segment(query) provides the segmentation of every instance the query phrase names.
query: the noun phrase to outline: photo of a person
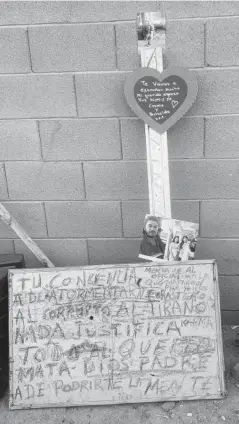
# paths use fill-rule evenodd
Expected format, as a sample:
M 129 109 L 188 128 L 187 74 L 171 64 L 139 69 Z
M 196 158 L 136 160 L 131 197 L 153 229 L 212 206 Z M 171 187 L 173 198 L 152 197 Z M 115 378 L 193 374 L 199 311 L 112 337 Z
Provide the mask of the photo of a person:
M 182 240 L 179 247 L 179 258 L 181 261 L 185 261 L 188 260 L 190 251 L 188 238 L 187 236 L 183 236 Z
M 152 23 L 149 22 L 149 20 L 145 20 L 142 32 L 143 33 L 143 37 L 147 42 L 147 46 L 150 46 L 152 38 L 153 38 L 154 31 L 154 27 Z
M 163 258 L 165 249 L 165 245 L 163 241 L 162 241 L 160 237 L 161 229 L 159 225 L 159 221 L 157 217 L 155 216 L 150 215 L 146 215 L 144 223 L 143 234 L 141 243 L 140 248 L 140 254 L 148 256 L 152 256 L 160 258 Z
M 180 249 L 179 236 L 175 236 L 169 246 L 169 261 L 178 261 L 179 259 L 179 253 Z
M 199 224 L 187 221 L 183 221 L 174 219 L 160 217 L 147 214 L 145 217 L 142 240 L 140 247 L 139 257 L 146 260 L 155 260 L 153 259 L 161 261 L 184 261 L 193 260 L 195 257 L 197 239 L 199 232 Z
M 165 37 L 166 23 L 165 16 L 160 12 L 142 12 L 137 14 L 137 23 L 138 45 L 138 49 L 145 48 L 150 48 L 165 47 Z
M 196 247 L 196 240 L 195 239 L 191 240 L 191 241 L 189 245 L 189 258 L 187 259 L 191 260 L 194 259 L 195 255 Z

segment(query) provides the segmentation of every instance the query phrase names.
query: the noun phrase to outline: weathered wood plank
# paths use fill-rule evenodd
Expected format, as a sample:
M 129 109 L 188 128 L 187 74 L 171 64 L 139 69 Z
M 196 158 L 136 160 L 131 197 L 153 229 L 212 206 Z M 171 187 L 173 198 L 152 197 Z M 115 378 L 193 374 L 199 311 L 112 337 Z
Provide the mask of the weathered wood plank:
M 109 404 L 191 399 L 210 399 L 223 397 L 225 390 L 223 372 L 224 367 L 223 358 L 217 270 L 215 261 L 204 261 L 136 264 L 27 270 L 9 270 L 10 358 L 10 409 L 63 406 Z

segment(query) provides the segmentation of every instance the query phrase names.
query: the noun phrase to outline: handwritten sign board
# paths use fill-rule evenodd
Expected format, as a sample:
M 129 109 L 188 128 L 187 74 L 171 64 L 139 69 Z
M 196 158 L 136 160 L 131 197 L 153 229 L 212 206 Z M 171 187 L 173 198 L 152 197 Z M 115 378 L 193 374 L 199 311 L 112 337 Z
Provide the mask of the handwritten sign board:
M 189 399 L 214 399 L 222 397 L 224 393 L 222 342 L 221 336 L 217 271 L 215 261 L 196 261 L 180 263 L 160 264 L 136 264 L 74 268 L 64 268 L 9 271 L 10 313 L 10 409 L 58 406 L 108 404 Z
M 154 69 L 143 67 L 131 73 L 126 82 L 125 87 L 125 95 L 127 101 L 135 113 L 149 125 L 154 129 L 161 134 L 165 132 L 183 116 L 191 106 L 196 98 L 198 86 L 196 78 L 192 72 L 179 68 L 169 68 L 160 73 Z

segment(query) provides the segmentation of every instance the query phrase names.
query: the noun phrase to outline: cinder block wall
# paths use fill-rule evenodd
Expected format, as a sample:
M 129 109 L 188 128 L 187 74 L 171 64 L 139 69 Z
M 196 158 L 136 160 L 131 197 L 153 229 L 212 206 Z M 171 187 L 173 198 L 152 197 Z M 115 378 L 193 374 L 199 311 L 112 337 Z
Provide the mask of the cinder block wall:
M 239 296 L 239 43 L 239 2 L 158 2 L 154 1 L 22 2 L 0 2 L 0 199 L 57 266 L 129 262 L 136 262 L 143 217 L 148 210 L 148 200 L 145 145 L 143 124 L 134 116 L 124 100 L 123 87 L 126 76 L 139 65 L 136 46 L 135 20 L 137 12 L 165 10 L 167 14 L 167 50 L 165 54 L 165 66 L 178 65 L 193 69 L 199 80 L 199 96 L 189 113 L 168 132 L 173 217 L 200 222 L 200 240 L 197 252 L 197 258 L 216 258 L 219 266 L 222 307 L 225 319 L 239 322 Z M 1 222 L 0 227 L 0 253 L 23 252 L 29 267 L 38 266 L 37 262 L 21 242 Z

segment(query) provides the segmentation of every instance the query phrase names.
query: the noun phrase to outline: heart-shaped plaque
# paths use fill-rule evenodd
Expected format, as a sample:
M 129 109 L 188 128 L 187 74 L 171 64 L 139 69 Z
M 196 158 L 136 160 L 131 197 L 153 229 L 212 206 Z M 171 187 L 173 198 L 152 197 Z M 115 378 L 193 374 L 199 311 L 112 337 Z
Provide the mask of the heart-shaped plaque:
M 192 105 L 196 98 L 198 87 L 197 81 L 194 74 L 182 68 L 168 68 L 161 73 L 151 68 L 143 67 L 131 73 L 126 82 L 125 87 L 125 96 L 128 103 L 134 112 L 147 124 L 161 134 L 165 132 L 181 118 L 188 110 Z

